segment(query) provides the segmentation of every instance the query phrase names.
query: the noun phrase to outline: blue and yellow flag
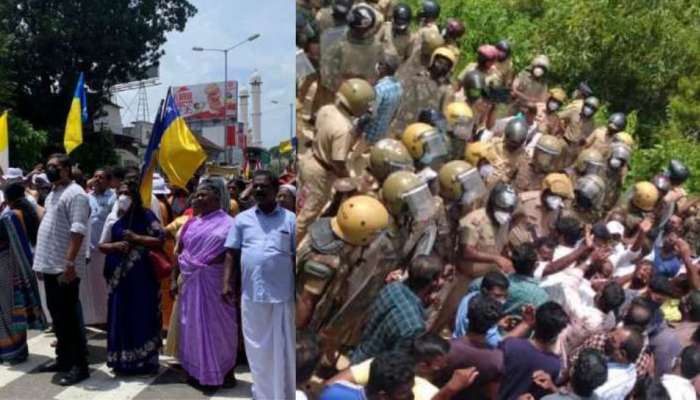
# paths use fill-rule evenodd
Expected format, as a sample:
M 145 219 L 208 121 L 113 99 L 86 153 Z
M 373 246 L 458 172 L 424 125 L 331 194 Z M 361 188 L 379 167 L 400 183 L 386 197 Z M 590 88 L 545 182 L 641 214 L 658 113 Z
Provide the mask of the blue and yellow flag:
M 152 195 L 152 187 L 153 175 L 157 162 L 158 148 L 164 131 L 161 125 L 161 121 L 163 101 L 161 101 L 151 133 L 148 145 L 145 154 L 144 162 L 140 177 L 140 187 L 139 191 L 143 204 L 150 204 L 150 200 Z
M 83 123 L 86 123 L 88 118 L 84 75 L 81 71 L 71 104 L 66 123 L 64 137 L 64 146 L 68 155 L 83 142 Z

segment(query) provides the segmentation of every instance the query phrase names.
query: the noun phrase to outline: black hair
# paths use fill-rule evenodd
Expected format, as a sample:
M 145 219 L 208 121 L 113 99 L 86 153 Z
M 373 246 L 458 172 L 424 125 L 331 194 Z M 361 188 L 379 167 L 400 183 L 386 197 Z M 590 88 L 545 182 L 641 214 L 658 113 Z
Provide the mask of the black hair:
M 128 179 L 121 183 L 121 185 L 126 185 L 132 202 L 131 207 L 129 213 L 136 213 L 143 212 L 143 202 L 141 198 L 139 187 L 139 184 L 136 180 Z
M 608 371 L 607 364 L 605 357 L 600 351 L 588 348 L 582 350 L 572 368 L 571 386 L 575 394 L 584 397 L 590 397 L 593 393 L 595 389 L 604 384 L 607 380 L 607 375 Z
M 664 276 L 660 274 L 655 274 L 650 280 L 649 285 L 649 289 L 653 292 L 664 295 L 670 297 L 674 295 L 673 289 L 671 285 L 670 280 Z
M 654 308 L 648 299 L 641 297 L 637 297 L 632 300 L 623 318 L 623 324 L 627 327 L 635 328 L 641 331 L 645 331 L 652 318 Z
M 439 335 L 434 333 L 427 332 L 418 336 L 413 340 L 412 347 L 412 353 L 416 362 L 427 362 L 432 360 L 436 357 L 448 355 L 450 348 L 450 342 Z
M 71 169 L 71 174 L 72 178 L 75 182 L 75 183 L 84 188 L 86 187 L 87 183 L 87 181 L 84 174 L 82 170 L 75 166 L 74 165 Z
M 72 161 L 68 156 L 67 154 L 61 153 L 55 153 L 49 156 L 49 160 L 54 159 L 56 159 L 61 167 L 64 169 L 68 171 L 69 177 L 73 178 L 72 177 L 72 169 L 73 165 Z
M 469 301 L 468 311 L 469 325 L 468 332 L 483 335 L 497 323 L 502 317 L 502 305 L 496 300 L 490 297 L 481 295 L 478 295 Z
M 557 232 L 563 239 L 564 243 L 568 246 L 574 246 L 580 240 L 581 236 L 581 224 L 576 218 L 570 217 L 563 217 L 556 220 L 555 228 Z
M 635 386 L 634 393 L 634 398 L 640 400 L 672 400 L 667 390 L 660 380 L 648 376 L 638 380 Z
M 422 290 L 430 286 L 438 275 L 442 274 L 443 264 L 439 257 L 431 255 L 426 256 L 422 255 L 413 259 L 408 269 L 408 277 L 406 284 L 414 293 Z
M 687 308 L 688 315 L 691 321 L 696 322 L 700 322 L 700 290 L 696 289 L 692 289 L 686 296 L 686 301 L 685 301 Z
M 22 214 L 24 225 L 29 242 L 33 245 L 36 245 L 37 238 L 40 220 L 35 208 L 26 197 L 25 193 L 25 189 L 21 182 L 14 182 L 7 185 L 4 189 L 4 193 L 6 201 L 13 209 L 19 210 Z
M 535 316 L 535 329 L 534 336 L 535 338 L 547 343 L 554 341 L 569 322 L 569 319 L 562 306 L 557 303 L 549 300 L 537 308 Z
M 317 335 L 312 331 L 306 330 L 304 331 L 298 331 L 296 337 L 296 385 L 298 386 L 309 380 L 312 376 L 321 357 L 321 352 Z
M 524 275 L 531 276 L 537 264 L 538 256 L 535 248 L 533 244 L 529 242 L 527 242 L 514 247 L 511 252 L 511 259 L 516 273 Z
M 534 241 L 534 245 L 536 249 L 538 249 L 544 246 L 545 246 L 552 249 L 556 248 L 558 244 L 556 240 L 553 238 L 549 236 L 542 236 L 544 237 L 539 237 Z
M 691 336 L 691 342 L 697 345 L 700 345 L 700 326 L 698 326 Z
M 594 224 L 591 229 L 591 232 L 596 238 L 607 241 L 611 239 L 611 235 L 609 230 L 604 222 L 601 222 Z
M 120 181 L 124 180 L 125 179 L 126 169 L 120 166 L 115 166 L 111 168 L 111 172 L 112 176 Z
M 407 352 L 401 351 L 389 351 L 381 354 L 374 358 L 370 365 L 369 379 L 366 388 L 366 393 L 368 397 L 373 396 L 381 392 L 392 393 L 402 385 L 412 385 L 415 379 L 415 360 Z
M 693 345 L 689 345 L 682 350 L 680 357 L 680 363 L 681 374 L 684 378 L 692 380 L 700 373 L 700 347 Z
M 254 178 L 258 176 L 263 176 L 269 179 L 270 182 L 276 193 L 278 191 L 280 184 L 277 176 L 272 172 L 268 170 L 262 170 L 258 170 L 254 171 L 253 175 L 253 179 Z
M 618 282 L 613 280 L 613 281 L 607 283 L 603 288 L 601 292 L 601 310 L 606 313 L 615 310 L 624 303 L 625 297 L 625 293 L 623 288 Z
M 509 281 L 506 276 L 502 273 L 497 271 L 490 271 L 483 277 L 480 288 L 482 292 L 485 291 L 489 291 L 496 287 L 506 290 L 509 288 Z
M 108 167 L 103 167 L 95 169 L 94 173 L 93 171 L 93 177 L 98 171 L 102 171 L 104 173 L 105 177 L 105 179 L 110 180 L 112 179 L 113 175 L 113 170 L 111 167 L 107 166 Z
M 640 333 L 638 329 L 632 328 L 627 328 L 630 333 L 627 339 L 623 342 L 621 347 L 625 351 L 627 359 L 630 363 L 634 363 L 642 352 L 644 345 L 644 336 Z

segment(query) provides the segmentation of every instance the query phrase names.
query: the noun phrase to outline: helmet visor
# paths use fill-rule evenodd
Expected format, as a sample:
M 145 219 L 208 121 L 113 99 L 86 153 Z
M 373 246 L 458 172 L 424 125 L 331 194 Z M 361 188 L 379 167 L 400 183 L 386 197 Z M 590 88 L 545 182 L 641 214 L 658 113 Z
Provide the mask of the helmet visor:
M 462 187 L 463 193 L 460 199 L 460 203 L 467 205 L 471 204 L 476 200 L 482 197 L 487 191 L 484 183 L 477 169 L 476 168 L 472 168 L 458 175 L 457 179 L 460 183 Z
M 415 220 L 422 221 L 428 220 L 435 213 L 435 202 L 433 201 L 433 197 L 427 184 L 422 184 L 407 192 L 402 197 L 402 199 L 407 206 L 411 215 Z
M 440 134 L 436 131 L 432 131 L 423 136 L 423 147 L 424 151 L 420 161 L 426 165 L 430 164 L 435 161 L 445 158 L 449 152 L 448 144 L 444 136 Z

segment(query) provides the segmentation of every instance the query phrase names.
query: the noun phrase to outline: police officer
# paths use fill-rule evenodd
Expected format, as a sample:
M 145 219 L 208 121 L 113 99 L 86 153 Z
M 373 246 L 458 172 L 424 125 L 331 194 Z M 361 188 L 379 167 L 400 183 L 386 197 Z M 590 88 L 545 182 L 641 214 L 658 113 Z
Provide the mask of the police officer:
M 461 84 L 468 73 L 472 71 L 477 70 L 482 73 L 487 84 L 490 84 L 497 79 L 493 68 L 503 54 L 495 46 L 487 44 L 478 47 L 477 52 L 477 61 L 467 64 L 463 70 L 459 74 L 457 78 L 459 83 Z
M 505 273 L 513 272 L 512 262 L 501 254 L 506 244 L 512 215 L 518 204 L 518 194 L 509 184 L 499 183 L 490 191 L 486 207 L 472 211 L 459 221 L 459 244 L 461 257 L 457 260 L 456 273 L 453 281 L 447 285 L 445 298 L 434 322 L 429 329 L 434 332 L 438 332 L 449 323 L 454 320 L 455 311 L 460 300 L 466 293 L 471 280 L 482 276 L 497 267 Z
M 477 167 L 480 175 L 484 181 L 488 190 L 491 190 L 499 181 L 494 171 L 495 169 L 491 161 L 495 158 L 492 144 L 478 141 L 468 143 L 465 148 L 464 159 L 469 163 Z
M 347 15 L 353 4 L 353 0 L 334 0 L 331 5 L 321 8 L 316 14 L 316 22 L 319 30 L 324 31 L 330 28 L 346 25 L 347 21 L 346 22 Z
M 378 27 L 378 17 L 376 11 L 368 5 L 364 4 L 354 5 L 348 15 L 348 31 L 344 38 L 332 44 L 328 50 L 322 49 L 321 78 L 321 84 L 327 90 L 335 92 L 343 81 L 350 78 L 360 78 L 368 81 L 373 84 L 377 77 L 376 66 L 383 58 L 384 52 L 382 44 L 375 41 L 374 36 Z
M 359 118 L 368 113 L 370 104 L 374 97 L 374 89 L 367 81 L 355 78 L 345 81 L 341 86 L 337 94 L 335 104 L 325 106 L 320 109 L 316 121 L 316 132 L 311 155 L 300 160 L 300 193 L 298 198 L 297 237 L 302 240 L 310 223 L 315 220 L 330 197 L 333 182 L 336 178 L 348 175 L 346 160 L 356 129 L 351 119 Z
M 609 155 L 608 164 L 606 167 L 604 176 L 606 184 L 606 190 L 602 206 L 603 210 L 607 211 L 612 209 L 618 201 L 624 180 L 628 170 L 628 166 L 631 158 L 632 152 L 631 148 L 623 143 L 620 142 L 611 144 L 608 151 Z
M 560 136 L 563 132 L 560 119 L 558 113 L 565 102 L 567 97 L 565 91 L 558 87 L 549 90 L 549 95 L 541 118 L 538 124 L 539 129 L 543 134 L 547 134 L 555 136 Z
M 567 143 L 564 159 L 564 165 L 567 166 L 572 164 L 585 144 L 585 139 L 594 131 L 594 116 L 600 106 L 599 100 L 594 97 L 589 97 L 584 100 L 582 107 L 578 110 L 572 109 L 568 109 L 561 113 L 560 116 L 564 129 L 564 138 Z
M 650 182 L 646 181 L 636 182 L 632 189 L 631 196 L 622 204 L 614 209 L 611 213 L 615 213 L 623 216 L 623 223 L 625 227 L 625 237 L 631 237 L 636 235 L 639 225 L 645 218 L 654 221 L 654 225 L 658 226 L 659 221 L 655 214 L 655 210 L 660 197 L 658 189 Z
M 567 169 L 568 173 L 576 180 L 579 178 L 589 174 L 604 175 L 605 167 L 605 160 L 599 151 L 591 148 L 592 149 L 584 149 L 578 156 L 572 168 Z
M 566 210 L 565 215 L 574 217 L 583 223 L 592 225 L 601 220 L 604 214 L 601 208 L 605 193 L 605 181 L 601 176 L 594 174 L 589 174 L 578 178 L 575 184 L 574 199 L 571 210 Z
M 297 291 L 296 314 L 297 328 L 308 328 L 321 333 L 322 348 L 328 354 L 359 335 L 355 331 L 362 319 L 362 315 L 355 312 L 339 312 L 352 298 L 357 298 L 356 293 L 366 291 L 368 281 L 349 285 L 349 280 L 358 274 L 363 275 L 373 281 L 376 291 L 376 277 L 381 275 L 381 282 L 396 263 L 386 262 L 395 252 L 383 233 L 389 222 L 388 212 L 381 202 L 371 197 L 359 195 L 349 198 L 341 205 L 336 217 L 318 219 L 311 227 L 309 236 L 300 244 L 297 259 Z M 367 293 L 359 298 L 373 297 L 376 293 Z
M 385 47 L 385 52 L 396 55 L 402 63 L 408 60 L 412 53 L 414 40 L 409 29 L 412 18 L 412 11 L 409 5 L 401 2 L 394 7 L 392 15 L 392 20 L 385 22 L 383 27 L 378 34 L 378 39 Z
M 593 147 L 599 150 L 605 157 L 609 156 L 610 147 L 616 134 L 624 130 L 626 126 L 626 117 L 624 113 L 617 112 L 611 115 L 608 120 L 607 126 L 596 128 L 586 140 L 585 147 L 588 148 Z
M 690 170 L 684 163 L 676 159 L 672 159 L 669 163 L 667 170 L 667 174 L 671 184 L 671 189 L 664 199 L 665 202 L 670 203 L 675 203 L 677 210 L 681 213 L 687 210 L 688 201 L 687 200 L 687 193 L 682 184 L 684 184 L 690 176 Z
M 437 32 L 439 35 L 439 29 L 436 22 L 440 14 L 440 6 L 436 1 L 430 0 L 422 0 L 421 7 L 417 15 L 417 18 L 420 24 L 420 27 L 417 32 L 417 39 L 422 41 L 427 32 Z
M 528 158 L 523 146 L 528 134 L 528 127 L 523 119 L 519 118 L 514 118 L 506 125 L 504 137 L 496 137 L 490 142 L 492 146 L 495 158 L 491 161 L 494 168 L 494 174 L 498 180 L 508 183 L 512 181 L 516 176 L 518 172 L 518 168 L 524 164 L 522 160 Z
M 452 160 L 461 159 L 464 154 L 466 145 L 473 137 L 474 116 L 471 108 L 465 102 L 452 102 L 445 108 L 445 114 L 447 125 L 447 130 L 450 143 L 451 155 Z
M 431 108 L 441 110 L 451 101 L 452 90 L 447 77 L 457 61 L 452 52 L 445 47 L 439 47 L 432 54 L 428 70 L 420 70 L 412 75 L 400 77 L 401 85 L 404 90 L 404 95 L 396 116 L 390 129 L 394 132 L 402 132 L 406 126 L 417 120 L 417 112 L 422 109 Z
M 445 42 L 445 46 L 449 49 L 454 53 L 456 58 L 459 58 L 461 51 L 459 48 L 459 40 L 465 33 L 465 27 L 463 22 L 458 19 L 454 18 L 448 18 L 444 29 L 442 33 Z
M 417 122 L 406 127 L 401 137 L 403 143 L 413 158 L 418 170 L 428 167 L 432 167 L 436 171 L 442 164 L 446 162 L 449 156 L 449 146 L 446 137 L 436 128 L 425 123 Z
M 512 83 L 515 76 L 510 45 L 509 41 L 502 39 L 494 46 L 501 52 L 496 62 L 493 66 L 494 77 L 492 83 L 492 89 L 497 91 L 501 90 L 509 94 Z
M 414 161 L 407 148 L 400 141 L 390 138 L 386 138 L 377 142 L 370 150 L 369 168 L 368 169 L 371 174 L 380 184 L 393 172 L 402 170 L 413 171 L 414 167 L 413 165 Z
M 512 247 L 527 242 L 533 242 L 539 238 L 546 237 L 554 230 L 555 223 L 565 208 L 568 208 L 568 204 L 574 197 L 573 185 L 570 179 L 566 174 L 556 173 L 551 173 L 544 178 L 541 184 L 542 190 L 536 190 L 520 193 L 518 209 L 514 213 L 512 226 L 509 236 L 509 242 Z
M 465 98 L 466 103 L 471 109 L 473 113 L 474 124 L 473 133 L 478 138 L 481 132 L 491 128 L 493 124 L 491 117 L 494 104 L 488 95 L 488 89 L 485 75 L 479 70 L 474 70 L 467 73 L 461 81 L 462 88 Z
M 547 99 L 547 90 L 546 75 L 550 68 L 550 63 L 549 58 L 545 55 L 538 55 L 532 61 L 529 67 L 523 71 L 514 79 L 511 89 L 511 93 L 514 100 L 511 109 L 517 110 L 522 103 L 544 103 Z M 513 111 L 513 114 L 518 111 Z
M 550 173 L 555 172 L 560 170 L 560 158 L 564 147 L 564 143 L 561 139 L 551 135 L 541 135 L 537 141 L 532 159 L 524 157 L 520 159 L 521 165 L 518 169 L 516 176 L 513 183 L 515 187 L 519 192 L 523 192 L 541 189 L 545 176 Z

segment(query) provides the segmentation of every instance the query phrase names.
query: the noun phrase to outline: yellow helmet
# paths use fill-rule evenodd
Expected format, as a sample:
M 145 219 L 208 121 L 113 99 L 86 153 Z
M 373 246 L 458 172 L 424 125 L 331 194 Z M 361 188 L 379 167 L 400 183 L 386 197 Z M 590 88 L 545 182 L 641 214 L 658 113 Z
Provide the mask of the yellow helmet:
M 644 211 L 652 211 L 656 205 L 659 198 L 659 190 L 651 182 L 643 181 L 635 184 L 634 187 L 634 193 L 631 200 L 633 205 Z
M 549 97 L 554 99 L 563 104 L 566 101 L 567 97 L 566 93 L 562 88 L 558 87 L 549 90 Z
M 552 193 L 560 196 L 564 198 L 573 199 L 574 197 L 574 191 L 573 184 L 571 180 L 566 174 L 558 173 L 549 173 L 544 179 L 542 185 L 544 190 L 548 190 Z
M 464 102 L 460 102 L 458 101 L 449 103 L 445 109 L 445 116 L 449 127 L 457 123 L 462 122 L 468 123 L 473 117 L 473 110 Z
M 380 140 L 371 147 L 370 154 L 370 158 L 369 171 L 377 180 L 382 181 L 391 173 L 398 170 L 413 170 L 413 159 L 411 155 L 404 145 L 400 141 L 390 138 L 386 138 Z
M 441 189 L 441 194 L 445 197 L 451 200 L 459 199 L 463 193 L 463 187 L 461 183 L 457 178 L 460 174 L 474 168 L 472 165 L 465 161 L 459 160 L 454 160 L 445 164 L 440 168 L 438 176 Z
M 391 214 L 396 215 L 400 214 L 404 207 L 404 194 L 425 184 L 415 173 L 408 171 L 396 171 L 389 175 L 385 180 L 382 186 L 382 198 Z
M 434 51 L 440 47 L 444 45 L 444 39 L 440 33 L 435 30 L 427 30 L 422 36 L 421 47 L 421 51 L 424 56 L 432 56 Z
M 417 122 L 418 123 L 413 123 L 407 126 L 402 135 L 402 142 L 406 147 L 411 155 L 415 159 L 420 159 L 422 156 L 424 151 L 422 137 L 427 134 L 433 132 L 437 129 L 428 124 Z
M 389 215 L 383 204 L 378 200 L 366 195 L 357 195 L 349 198 L 342 203 L 336 216 L 331 219 L 331 228 L 336 235 L 348 243 L 357 246 L 364 246 L 369 245 L 376 235 L 388 226 L 389 220 Z
M 533 58 L 532 62 L 531 63 L 531 67 L 541 67 L 547 70 L 551 69 L 550 68 L 550 62 L 549 57 L 543 54 L 540 54 Z
M 620 142 L 624 143 L 631 148 L 634 146 L 635 142 L 632 136 L 628 133 L 624 131 L 623 131 L 616 133 L 613 137 L 613 142 Z
M 479 141 L 468 143 L 465 147 L 465 153 L 464 157 L 466 161 L 473 165 L 478 166 L 479 162 L 483 159 L 488 159 L 488 146 L 486 143 Z
M 339 88 L 337 95 L 340 102 L 346 107 L 347 107 L 354 116 L 360 116 L 366 112 L 369 108 L 371 103 L 375 97 L 374 87 L 367 80 L 356 78 L 352 78 L 344 81 Z
M 597 173 L 597 171 L 605 166 L 605 161 L 603 155 L 597 150 L 593 148 L 588 148 L 581 151 L 575 163 L 575 167 L 576 171 L 580 174 L 593 173 Z
M 433 51 L 433 52 L 431 56 L 430 63 L 432 64 L 437 56 L 440 56 L 445 58 L 451 62 L 452 67 L 454 67 L 455 66 L 457 62 L 457 58 L 453 51 L 446 47 L 440 47 Z

